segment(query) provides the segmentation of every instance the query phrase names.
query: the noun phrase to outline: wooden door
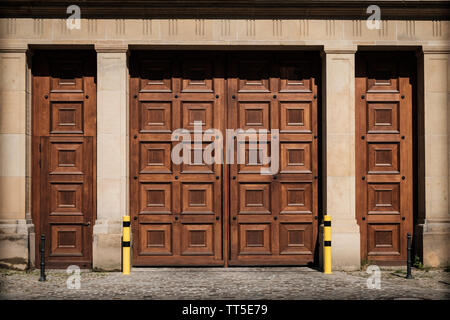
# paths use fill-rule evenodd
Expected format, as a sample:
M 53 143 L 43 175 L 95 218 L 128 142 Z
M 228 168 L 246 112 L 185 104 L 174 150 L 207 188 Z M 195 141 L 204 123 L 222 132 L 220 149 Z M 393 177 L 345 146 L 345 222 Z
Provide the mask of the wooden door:
M 95 81 L 96 67 L 95 54 L 86 51 L 72 52 L 41 52 L 35 52 L 33 59 L 33 136 L 32 141 L 33 199 L 32 210 L 37 229 L 36 236 L 36 263 L 39 261 L 40 234 L 46 235 L 45 257 L 47 267 L 58 268 L 74 264 L 89 269 L 92 265 L 92 226 L 95 216 L 95 187 L 96 117 L 96 85 Z
M 319 61 L 315 55 L 304 53 L 281 54 L 271 53 L 242 53 L 233 55 L 229 63 L 230 75 L 228 79 L 228 128 L 239 129 L 278 129 L 279 149 L 279 171 L 273 175 L 260 175 L 260 169 L 265 165 L 260 157 L 252 164 L 249 156 L 252 149 L 264 148 L 264 145 L 256 145 L 236 137 L 234 147 L 235 161 L 230 166 L 230 265 L 298 265 L 313 262 L 317 235 L 318 202 L 317 109 L 317 85 Z M 245 163 L 237 164 L 238 147 L 245 152 Z M 266 147 L 267 153 L 271 152 L 271 142 Z
M 222 58 L 215 54 L 195 53 L 155 53 L 135 52 L 131 55 L 130 100 L 130 203 L 132 221 L 133 249 L 133 265 L 223 265 L 222 248 L 222 167 L 220 163 L 209 165 L 202 161 L 196 163 L 194 157 L 195 147 L 191 151 L 192 164 L 176 164 L 170 160 L 172 149 L 180 142 L 171 140 L 172 133 L 179 128 L 193 130 L 195 121 L 201 122 L 203 131 L 212 128 L 223 130 L 225 117 L 224 112 L 225 93 Z M 206 143 L 195 148 L 206 148 Z
M 412 86 L 414 79 L 415 61 L 409 53 L 380 53 L 361 53 L 357 55 L 356 86 L 355 94 L 356 108 L 356 202 L 357 218 L 361 232 L 361 256 L 363 260 L 379 263 L 404 263 L 407 257 L 406 244 L 408 232 L 413 233 L 413 163 L 412 140 L 413 103 Z

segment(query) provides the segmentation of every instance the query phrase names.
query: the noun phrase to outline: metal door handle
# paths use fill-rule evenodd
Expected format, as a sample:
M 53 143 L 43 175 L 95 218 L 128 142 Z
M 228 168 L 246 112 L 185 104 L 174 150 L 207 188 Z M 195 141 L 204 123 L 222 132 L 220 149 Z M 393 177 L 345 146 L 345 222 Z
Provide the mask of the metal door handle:
M 88 222 L 84 224 L 86 226 L 90 226 L 90 222 Z

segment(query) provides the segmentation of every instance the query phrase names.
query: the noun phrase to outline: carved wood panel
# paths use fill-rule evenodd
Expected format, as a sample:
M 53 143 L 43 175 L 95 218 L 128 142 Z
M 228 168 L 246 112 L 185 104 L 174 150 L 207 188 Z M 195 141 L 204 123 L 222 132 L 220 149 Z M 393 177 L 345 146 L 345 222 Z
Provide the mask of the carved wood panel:
M 410 53 L 361 53 L 357 55 L 356 64 L 356 142 L 356 202 L 357 218 L 361 232 L 361 259 L 378 263 L 401 264 L 406 263 L 407 253 L 407 233 L 413 233 L 413 114 L 414 110 L 413 95 L 415 60 Z
M 271 134 L 268 135 L 269 143 L 255 144 L 248 137 L 244 139 L 238 135 L 235 141 L 235 162 L 230 165 L 230 265 L 265 265 L 269 264 L 300 265 L 313 261 L 317 238 L 318 185 L 317 122 L 317 87 L 319 66 L 317 57 L 312 54 L 242 53 L 233 55 L 229 61 L 230 76 L 228 80 L 229 103 L 228 108 L 228 128 L 280 130 L 274 138 L 279 140 L 279 147 L 276 151 L 279 155 L 279 170 L 273 175 L 261 175 L 261 169 L 270 167 L 265 158 L 273 156 Z M 245 163 L 237 163 L 238 157 L 243 159 Z M 249 157 L 253 149 L 256 157 Z
M 96 69 L 95 54 L 87 51 L 65 52 L 37 51 L 33 58 L 33 134 L 32 143 L 33 147 L 32 173 L 33 177 L 32 208 L 33 218 L 37 227 L 36 244 L 40 243 L 40 234 L 46 234 L 45 254 L 47 267 L 63 268 L 73 264 L 86 268 L 92 267 L 92 226 L 95 216 L 95 187 L 96 113 L 96 86 L 95 79 Z M 39 246 L 36 245 L 36 261 L 39 261 Z
M 256 54 L 180 52 L 133 52 L 130 57 L 130 203 L 134 243 L 133 248 L 133 265 L 161 265 L 284 264 L 298 265 L 313 262 L 317 239 L 318 194 L 317 115 L 317 89 L 319 58 L 313 54 Z M 180 127 L 192 131 L 196 122 L 201 124 L 203 130 L 215 128 L 220 130 L 225 138 L 225 129 L 280 129 L 280 170 L 275 177 L 260 174 L 261 169 L 270 167 L 265 158 L 271 156 L 271 142 L 259 145 L 245 139 L 236 139 L 235 155 L 242 157 L 242 163 L 212 164 L 195 160 L 197 151 L 204 152 L 209 143 L 192 145 L 189 154 L 179 153 L 192 162 L 176 164 L 169 159 L 177 142 L 171 141 L 172 132 Z
M 196 150 L 203 152 L 208 143 L 192 146 L 187 155 L 181 152 L 182 157 L 190 158 L 191 163 L 177 164 L 171 160 L 171 154 L 178 141 L 172 141 L 171 136 L 174 130 L 181 128 L 193 131 L 196 122 L 202 124 L 203 134 L 207 129 L 216 128 L 223 132 L 225 91 L 223 69 L 223 62 L 219 55 L 199 53 L 159 53 L 133 52 L 130 59 L 131 64 L 130 89 L 130 207 L 132 220 L 133 243 L 133 265 L 223 265 L 222 238 L 222 164 L 207 164 L 203 159 L 196 161 Z

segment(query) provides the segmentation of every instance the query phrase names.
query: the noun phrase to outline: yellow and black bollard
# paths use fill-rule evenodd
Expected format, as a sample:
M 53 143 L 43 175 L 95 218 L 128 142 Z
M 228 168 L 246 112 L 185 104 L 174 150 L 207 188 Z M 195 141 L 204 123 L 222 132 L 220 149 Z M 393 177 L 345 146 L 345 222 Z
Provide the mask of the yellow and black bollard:
M 123 233 L 122 246 L 123 254 L 122 252 L 123 258 L 122 256 L 123 262 L 123 267 L 122 265 L 123 274 L 130 274 L 130 216 L 123 216 Z
M 323 250 L 324 256 L 324 273 L 326 274 L 330 274 L 332 273 L 331 268 L 332 270 L 331 249 L 331 218 L 329 215 L 325 215 L 324 218 L 324 252 Z

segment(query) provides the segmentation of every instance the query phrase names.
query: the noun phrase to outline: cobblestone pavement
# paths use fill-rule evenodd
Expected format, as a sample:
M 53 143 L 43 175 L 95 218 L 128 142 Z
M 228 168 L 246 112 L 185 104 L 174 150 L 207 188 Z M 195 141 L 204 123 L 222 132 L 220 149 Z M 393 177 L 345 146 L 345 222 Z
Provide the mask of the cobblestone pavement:
M 0 299 L 148 299 L 187 299 L 191 300 L 212 299 L 362 299 L 441 299 L 450 300 L 450 273 L 443 270 L 413 270 L 414 279 L 406 281 L 404 270 L 382 270 L 381 275 L 381 289 L 367 289 L 367 280 L 370 275 L 363 271 L 354 272 L 334 271 L 332 275 L 326 275 L 313 269 L 305 267 L 293 268 L 134 268 L 130 275 L 123 275 L 118 272 L 94 272 L 81 270 L 81 287 L 77 289 L 68 289 L 66 283 L 69 276 L 64 270 L 47 270 L 47 282 L 38 282 L 39 271 L 24 272 L 0 269 Z

